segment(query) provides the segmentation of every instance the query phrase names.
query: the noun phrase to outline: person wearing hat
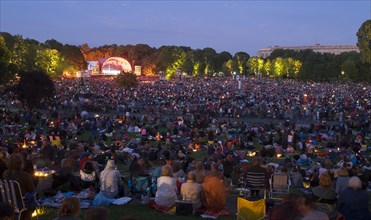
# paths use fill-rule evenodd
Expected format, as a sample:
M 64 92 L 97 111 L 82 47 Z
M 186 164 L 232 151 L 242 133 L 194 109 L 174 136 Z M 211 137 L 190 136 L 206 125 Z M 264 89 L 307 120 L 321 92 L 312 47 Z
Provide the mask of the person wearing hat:
M 108 160 L 105 169 L 101 172 L 100 177 L 100 189 L 106 197 L 111 198 L 119 197 L 124 195 L 123 181 L 122 181 L 120 172 L 116 169 L 114 160 Z

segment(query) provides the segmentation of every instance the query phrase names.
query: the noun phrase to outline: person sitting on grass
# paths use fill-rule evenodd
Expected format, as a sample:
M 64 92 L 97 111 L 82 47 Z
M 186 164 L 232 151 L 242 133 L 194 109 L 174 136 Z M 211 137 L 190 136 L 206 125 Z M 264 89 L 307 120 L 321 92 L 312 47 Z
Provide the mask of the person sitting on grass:
M 203 184 L 204 194 L 204 205 L 207 209 L 216 210 L 222 210 L 225 208 L 226 204 L 227 197 L 226 192 L 226 186 L 223 180 L 222 179 L 222 175 L 217 169 L 217 164 L 212 164 L 211 166 L 211 170 L 207 176 L 205 176 Z
M 111 198 L 119 197 L 124 195 L 123 181 L 122 181 L 120 172 L 116 169 L 115 163 L 114 160 L 108 160 L 105 169 L 101 172 L 100 177 L 100 189 L 106 197 Z
M 8 168 L 3 174 L 3 175 L 2 179 L 9 180 L 13 180 L 18 182 L 23 196 L 30 193 L 34 193 L 35 192 L 35 188 L 33 180 L 31 175 L 23 170 L 23 160 L 21 155 L 19 154 L 11 154 L 7 162 L 7 168 Z M 22 213 L 21 218 L 22 219 L 26 220 L 30 220 L 33 212 L 33 208 L 28 209 Z
M 173 176 L 170 166 L 164 166 L 162 167 L 161 175 L 157 180 L 157 189 L 155 197 L 155 201 L 156 205 L 157 205 L 164 208 L 170 208 L 174 206 L 178 197 L 178 190 L 176 180 Z
M 107 208 L 103 207 L 94 207 L 89 209 L 85 212 L 85 216 L 84 220 L 108 220 L 108 216 L 109 212 Z
M 14 218 L 14 207 L 9 203 L 0 203 L 0 219 L 3 220 L 13 220 Z
M 54 220 L 81 220 L 81 219 L 77 217 L 79 215 L 80 211 L 80 201 L 78 197 L 70 196 L 72 197 L 66 197 L 63 201 L 61 207 L 59 211 L 59 216 L 53 219 Z
M 203 194 L 203 190 L 202 185 L 198 183 L 195 181 L 196 177 L 195 173 L 191 171 L 187 174 L 187 181 L 181 185 L 181 195 L 183 200 L 188 200 L 192 201 L 194 212 L 202 207 Z
M 362 182 L 358 177 L 354 176 L 349 179 L 348 188 L 344 189 L 340 194 L 338 205 L 338 209 L 341 214 L 346 218 L 344 219 L 364 220 L 371 219 L 371 214 L 368 208 L 369 201 L 369 197 L 367 191 L 362 190 Z

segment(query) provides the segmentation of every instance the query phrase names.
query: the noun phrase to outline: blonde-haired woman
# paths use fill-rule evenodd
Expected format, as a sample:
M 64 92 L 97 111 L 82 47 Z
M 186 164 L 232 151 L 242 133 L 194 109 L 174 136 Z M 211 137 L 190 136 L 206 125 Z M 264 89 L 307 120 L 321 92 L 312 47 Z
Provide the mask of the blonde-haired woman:
M 331 184 L 332 184 L 330 176 L 326 172 L 322 174 L 321 174 L 319 178 L 319 186 L 313 188 L 312 191 L 313 196 L 316 202 L 316 209 L 323 212 L 327 214 L 330 219 L 335 219 L 338 213 L 335 207 L 336 198 L 336 194 L 335 189 L 331 188 Z
M 68 197 L 63 200 L 63 202 L 59 211 L 59 216 L 53 219 L 54 220 L 81 220 L 81 219 L 77 217 L 79 215 L 80 211 L 80 201 L 78 197 L 77 197 L 71 196 L 73 197 Z
M 178 197 L 178 190 L 175 177 L 173 179 L 173 174 L 171 168 L 167 165 L 163 166 L 161 171 L 161 175 L 157 180 L 157 189 L 155 197 L 155 204 L 163 208 L 170 208 L 174 206 Z

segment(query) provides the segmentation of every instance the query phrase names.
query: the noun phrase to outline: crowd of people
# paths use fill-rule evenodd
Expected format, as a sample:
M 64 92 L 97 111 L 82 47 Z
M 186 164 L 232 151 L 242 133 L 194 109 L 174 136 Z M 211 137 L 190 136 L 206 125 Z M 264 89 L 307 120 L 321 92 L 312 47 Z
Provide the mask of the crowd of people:
M 370 184 L 371 172 L 369 153 L 371 123 L 371 86 L 367 84 L 318 83 L 266 78 L 262 79 L 242 77 L 238 80 L 232 77 L 192 78 L 181 81 L 141 81 L 136 88 L 119 88 L 112 78 L 92 78 L 59 80 L 55 82 L 56 92 L 52 100 L 43 100 L 40 109 L 17 108 L 15 95 L 10 91 L 1 89 L 3 105 L 0 117 L 0 176 L 4 179 L 11 179 L 19 181 L 23 194 L 35 192 L 40 185 L 40 180 L 34 173 L 40 170 L 52 173 L 53 179 L 52 186 L 47 193 L 52 194 L 59 190 L 72 191 L 90 190 L 96 194 L 100 192 L 107 198 L 119 198 L 137 191 L 143 195 L 153 196 L 155 206 L 163 210 L 173 208 L 178 200 L 191 200 L 195 214 L 201 209 L 222 210 L 226 208 L 227 190 L 239 185 L 239 180 L 247 171 L 265 173 L 268 188 L 271 174 L 278 172 L 290 175 L 293 188 L 304 188 L 304 182 L 309 181 L 312 197 L 289 198 L 272 211 L 271 219 L 290 219 L 282 209 L 293 207 L 298 211 L 295 218 L 312 219 L 314 215 L 326 219 L 355 216 L 359 219 L 369 219 L 367 189 Z M 71 199 L 62 206 L 59 219 L 76 219 L 63 217 L 63 208 L 74 210 L 79 206 Z M 119 163 L 128 166 L 127 174 L 116 168 Z M 33 210 L 29 209 L 24 215 L 23 219 L 30 219 Z M 140 179 L 146 183 L 144 189 L 136 188 Z M 199 152 L 205 155 L 201 158 L 193 158 Z M 259 196 L 259 192 L 251 192 L 250 196 Z M 72 211 L 67 215 L 76 216 L 78 212 Z M 353 195 L 363 199 L 354 200 Z M 251 164 L 253 157 L 258 158 Z

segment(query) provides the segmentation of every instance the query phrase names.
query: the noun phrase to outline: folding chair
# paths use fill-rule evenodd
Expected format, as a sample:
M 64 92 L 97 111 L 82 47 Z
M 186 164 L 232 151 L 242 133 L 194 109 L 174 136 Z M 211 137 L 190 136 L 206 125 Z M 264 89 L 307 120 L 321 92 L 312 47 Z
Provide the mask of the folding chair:
M 9 203 L 14 207 L 15 211 L 14 211 L 16 216 L 18 220 L 20 220 L 22 212 L 26 211 L 27 209 L 19 184 L 17 181 L 9 180 L 2 180 L 1 178 L 0 183 L 0 194 L 1 202 Z
M 241 175 L 238 181 L 237 190 L 238 192 L 239 190 L 239 196 L 243 197 L 247 195 L 249 191 L 248 190 L 246 187 L 246 181 L 244 175 Z
M 270 185 L 270 198 L 273 199 L 283 199 L 283 196 L 289 193 L 290 185 L 291 185 L 289 176 L 288 174 L 284 174 L 276 173 L 277 174 L 272 174 L 272 175 L 269 181 Z
M 256 201 L 250 201 L 240 197 L 238 197 L 237 200 L 237 220 L 257 220 L 264 219 L 266 215 L 266 203 L 265 199 L 261 199 Z
M 245 180 L 246 182 L 246 188 L 251 191 L 252 190 L 264 191 L 263 192 L 263 198 L 266 199 L 266 190 L 267 190 L 266 186 L 266 182 L 265 173 L 249 172 L 248 173 L 247 171 Z

